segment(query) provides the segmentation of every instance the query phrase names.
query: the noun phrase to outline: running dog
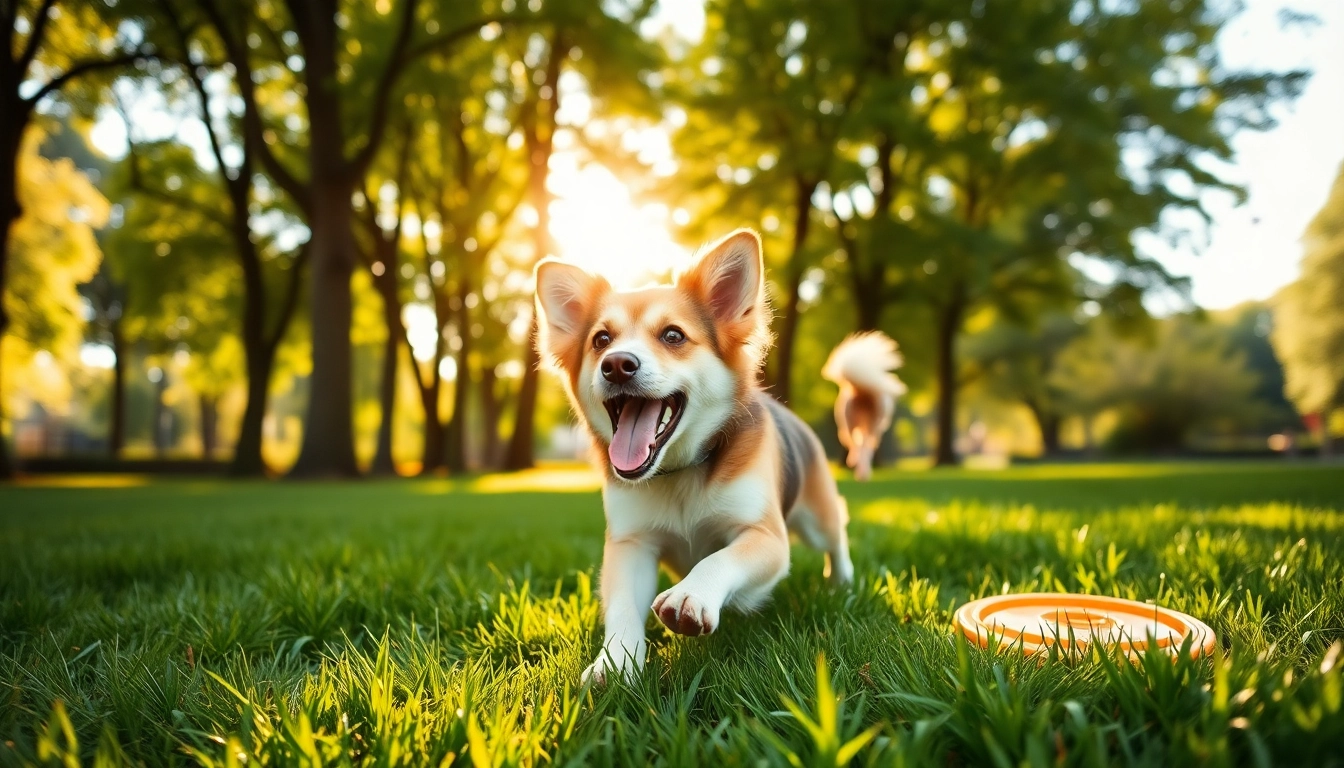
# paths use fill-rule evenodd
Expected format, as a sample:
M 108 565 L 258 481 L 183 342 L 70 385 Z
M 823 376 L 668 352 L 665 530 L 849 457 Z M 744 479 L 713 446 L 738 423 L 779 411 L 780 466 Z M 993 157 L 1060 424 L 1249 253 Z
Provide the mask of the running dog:
M 870 478 L 873 458 L 883 435 L 891 426 L 897 398 L 908 389 L 891 371 L 901 366 L 903 361 L 895 341 L 878 331 L 850 335 L 833 350 L 821 373 L 823 377 L 839 385 L 840 391 L 835 404 L 835 418 L 841 443 L 848 451 L 846 462 L 855 471 L 856 480 L 866 481 Z
M 847 506 L 839 495 L 817 436 L 797 417 L 762 391 L 758 375 L 770 342 L 761 242 L 754 231 L 740 230 L 701 250 L 692 266 L 669 283 L 627 292 L 615 291 L 605 279 L 559 260 L 545 259 L 536 268 L 539 351 L 561 377 L 575 413 L 592 438 L 602 474 L 606 527 L 601 583 L 605 631 L 601 652 L 583 677 L 603 683 L 612 672 L 630 679 L 643 667 L 646 653 L 645 622 L 650 609 L 674 633 L 695 637 L 716 631 L 725 607 L 748 613 L 762 605 L 790 567 L 789 532 L 826 554 L 826 574 L 834 584 L 849 583 L 853 574 L 847 539 Z M 660 561 L 680 579 L 671 589 L 657 593 Z

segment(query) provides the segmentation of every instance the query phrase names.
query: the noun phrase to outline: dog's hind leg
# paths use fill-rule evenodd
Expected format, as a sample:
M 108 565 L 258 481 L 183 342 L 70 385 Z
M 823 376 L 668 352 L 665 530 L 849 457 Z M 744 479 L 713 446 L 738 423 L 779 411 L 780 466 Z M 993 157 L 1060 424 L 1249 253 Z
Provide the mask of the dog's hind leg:
M 847 530 L 849 516 L 846 502 L 840 495 L 825 461 L 820 458 L 810 464 L 801 490 L 799 506 L 790 517 L 790 526 L 808 545 L 826 554 L 826 575 L 833 584 L 848 584 L 853 578 L 853 565 L 850 557 Z

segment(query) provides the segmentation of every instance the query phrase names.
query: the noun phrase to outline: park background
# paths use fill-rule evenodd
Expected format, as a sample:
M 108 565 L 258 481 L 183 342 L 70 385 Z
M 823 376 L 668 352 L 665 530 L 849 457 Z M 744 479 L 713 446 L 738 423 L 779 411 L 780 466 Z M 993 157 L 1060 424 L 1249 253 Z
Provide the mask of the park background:
M 719 1 L 467 0 L 0 0 L 7 56 L 0 56 L 0 425 L 0 654 L 0 765 L 1339 765 L 1344 731 L 1344 478 L 1330 446 L 1344 426 L 1344 5 L 1332 0 Z M 637 680 L 596 689 L 578 683 L 602 637 L 596 586 L 604 529 L 597 475 L 581 464 L 563 395 L 531 350 L 531 265 L 554 253 L 633 286 L 676 269 L 699 244 L 743 225 L 763 233 L 777 342 L 763 377 L 834 449 L 833 386 L 818 376 L 828 351 L 853 330 L 881 329 L 901 343 L 908 392 L 871 483 L 834 468 L 849 506 L 856 581 L 848 591 L 824 586 L 819 556 L 800 547 L 769 605 L 705 638 L 677 638 L 650 621 L 648 667 Z M 1154 602 L 1205 620 L 1219 638 L 1211 657 L 1130 661 L 1098 651 L 1037 657 L 972 647 L 951 632 L 955 607 L 990 594 L 1068 591 Z
M 764 233 L 777 340 L 764 380 L 831 441 L 831 386 L 816 375 L 826 354 L 848 331 L 882 329 L 901 343 L 909 389 L 883 454 L 953 463 L 966 453 L 1000 464 L 1007 456 L 1325 452 L 1340 423 L 1339 286 L 1341 63 L 1339 7 L 1184 3 L 1134 12 L 1045 2 L 1021 12 L 880 3 L 833 12 L 811 3 L 499 5 L 353 3 L 309 30 L 278 4 L 260 3 L 239 17 L 209 3 L 14 4 L 6 87 L 6 258 L 1 376 L 6 454 L 33 468 L 91 468 L 93 458 L 214 460 L 238 474 L 411 474 L 530 466 L 536 458 L 576 456 L 563 395 L 531 353 L 530 265 L 547 253 L 574 260 L 628 285 L 668 275 L 702 242 L 740 225 Z M 310 61 L 316 34 L 329 61 Z

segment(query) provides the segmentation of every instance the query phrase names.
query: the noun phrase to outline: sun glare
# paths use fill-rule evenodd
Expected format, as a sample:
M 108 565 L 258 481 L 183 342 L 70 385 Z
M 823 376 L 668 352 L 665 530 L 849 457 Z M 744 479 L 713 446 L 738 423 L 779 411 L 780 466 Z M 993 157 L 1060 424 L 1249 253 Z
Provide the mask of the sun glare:
M 635 287 L 666 276 L 689 259 L 689 253 L 671 239 L 668 229 L 673 213 L 665 204 L 653 203 L 640 205 L 634 200 L 628 187 L 605 166 L 595 163 L 580 166 L 574 156 L 557 156 L 552 167 L 551 188 L 556 197 L 551 206 L 550 231 L 556 243 L 559 256 L 605 277 L 616 287 Z

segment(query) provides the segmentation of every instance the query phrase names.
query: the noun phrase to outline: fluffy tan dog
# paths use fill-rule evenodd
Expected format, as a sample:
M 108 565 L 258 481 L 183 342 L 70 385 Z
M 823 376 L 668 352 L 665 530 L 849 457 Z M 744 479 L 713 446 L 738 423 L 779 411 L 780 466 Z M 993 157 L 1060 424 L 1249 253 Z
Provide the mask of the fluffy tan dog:
M 725 607 L 749 612 L 762 604 L 789 568 L 789 531 L 826 554 L 828 575 L 834 582 L 847 583 L 853 576 L 846 531 L 848 516 L 815 434 L 786 408 L 762 392 L 758 379 L 761 362 L 770 342 L 760 239 L 753 231 L 739 230 L 703 250 L 693 267 L 669 284 L 618 293 L 602 278 L 559 260 L 544 260 L 536 270 L 537 302 L 541 319 L 540 350 L 561 375 L 574 410 L 600 450 L 597 459 L 604 476 L 603 496 L 607 526 L 601 582 L 605 635 L 601 652 L 584 677 L 603 681 L 611 671 L 630 677 L 642 667 L 646 655 L 645 619 L 650 609 L 673 632 L 693 636 L 715 632 Z M 656 588 L 660 561 L 681 580 L 659 595 Z

